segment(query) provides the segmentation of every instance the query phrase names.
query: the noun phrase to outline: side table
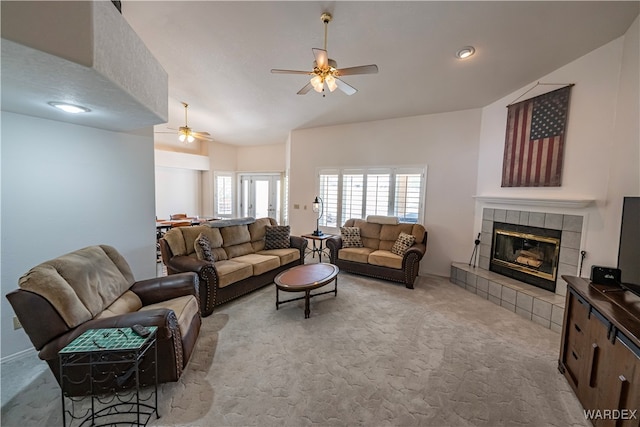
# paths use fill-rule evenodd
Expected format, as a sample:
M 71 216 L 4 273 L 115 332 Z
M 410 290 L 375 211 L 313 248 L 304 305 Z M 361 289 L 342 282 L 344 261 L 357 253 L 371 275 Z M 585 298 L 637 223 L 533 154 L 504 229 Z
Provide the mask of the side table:
M 67 414 L 69 417 L 69 427 L 76 421 L 81 425 L 146 425 L 154 413 L 159 419 L 157 392 L 158 375 L 157 370 L 157 361 L 156 326 L 148 327 L 150 334 L 144 338 L 137 335 L 128 327 L 87 330 L 59 352 L 60 364 L 60 383 L 62 395 L 63 426 L 67 427 Z M 140 373 L 151 369 L 153 385 L 148 392 L 142 389 Z M 72 387 L 87 381 L 91 387 L 82 397 L 69 392 Z M 90 409 L 80 403 L 84 398 L 91 396 Z M 66 400 L 70 401 L 70 408 L 66 408 Z
M 308 254 L 312 254 L 312 257 L 315 258 L 315 254 L 317 253 L 319 257 L 319 262 L 322 263 L 322 256 L 323 254 L 328 257 L 329 255 L 324 252 L 327 248 L 323 247 L 324 241 L 334 236 L 330 234 L 324 234 L 319 236 L 312 234 L 304 234 L 300 236 L 310 240 L 312 240 L 312 249 L 307 249 L 308 253 L 305 256 L 305 258 Z M 316 242 L 319 242 L 317 246 Z

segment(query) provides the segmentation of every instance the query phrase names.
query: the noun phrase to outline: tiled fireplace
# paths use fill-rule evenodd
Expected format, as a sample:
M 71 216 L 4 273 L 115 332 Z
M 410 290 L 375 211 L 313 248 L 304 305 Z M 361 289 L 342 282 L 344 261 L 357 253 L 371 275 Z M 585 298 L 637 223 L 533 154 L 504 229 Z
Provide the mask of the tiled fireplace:
M 526 318 L 553 330 L 560 331 L 563 319 L 564 303 L 566 291 L 566 282 L 560 277 L 564 274 L 577 275 L 580 262 L 580 251 L 584 219 L 583 215 L 577 215 L 505 209 L 483 208 L 482 225 L 479 249 L 478 265 L 474 267 L 464 263 L 453 263 L 451 269 L 451 282 Z M 519 233 L 523 230 L 534 230 L 544 236 L 557 236 L 549 239 L 553 243 L 559 236 L 559 244 L 557 250 L 556 264 L 548 269 L 554 269 L 553 281 L 549 281 L 550 274 L 533 274 L 533 276 L 546 276 L 548 282 L 555 282 L 555 292 L 551 291 L 554 287 L 548 283 L 544 286 L 526 283 L 516 278 L 523 278 L 516 274 L 507 273 L 512 278 L 491 270 L 492 245 L 494 240 L 494 229 L 496 225 L 501 229 L 506 229 L 508 234 L 512 232 L 528 237 L 528 233 Z M 546 245 L 536 244 L 522 252 L 511 247 L 515 259 L 525 255 L 535 258 L 535 252 L 552 251 L 543 247 Z M 531 268 L 516 268 L 516 270 L 532 270 L 536 273 L 537 262 L 529 261 Z M 512 263 L 521 266 L 527 262 L 524 258 Z

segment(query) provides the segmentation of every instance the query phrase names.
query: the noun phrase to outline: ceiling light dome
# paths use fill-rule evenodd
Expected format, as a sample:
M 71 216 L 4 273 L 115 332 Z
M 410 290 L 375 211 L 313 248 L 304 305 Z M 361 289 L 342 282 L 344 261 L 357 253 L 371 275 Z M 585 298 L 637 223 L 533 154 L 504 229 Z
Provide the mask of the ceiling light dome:
M 59 102 L 54 102 L 52 101 L 47 103 L 52 106 L 68 113 L 76 114 L 79 113 L 88 112 L 92 111 L 90 109 L 82 106 L 67 103 Z
M 456 57 L 460 59 L 465 59 L 470 57 L 474 55 L 476 49 L 472 46 L 466 46 L 459 49 L 456 53 Z

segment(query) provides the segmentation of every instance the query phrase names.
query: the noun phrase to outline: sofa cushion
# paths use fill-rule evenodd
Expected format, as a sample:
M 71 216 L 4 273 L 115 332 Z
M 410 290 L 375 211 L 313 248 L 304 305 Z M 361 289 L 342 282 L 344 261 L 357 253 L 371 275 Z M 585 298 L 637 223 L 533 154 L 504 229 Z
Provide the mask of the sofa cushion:
M 265 239 L 265 243 L 264 250 L 279 249 L 285 249 L 290 247 L 290 225 L 284 226 L 266 226 Z
M 248 228 L 251 238 L 251 242 L 264 241 L 265 237 L 266 230 L 266 226 L 277 225 L 273 219 L 268 217 L 264 217 L 266 218 L 261 218 L 256 220 L 251 224 L 249 224 Z
M 193 320 L 199 317 L 199 306 L 196 297 L 192 295 L 183 296 L 142 307 L 140 311 L 152 310 L 159 308 L 171 309 L 176 315 L 180 332 L 182 337 L 186 336 L 188 332 L 191 328 L 191 324 Z
M 253 271 L 253 275 L 257 276 L 271 270 L 278 268 L 280 265 L 280 259 L 278 256 L 261 254 L 249 254 L 243 256 L 237 257 L 232 259 L 232 261 L 245 263 L 252 265 Z
M 226 252 L 228 259 L 230 260 L 237 257 L 254 253 L 253 247 L 251 243 L 247 242 L 248 243 L 244 243 L 227 247 L 224 248 Z
M 48 300 L 64 320 L 68 327 L 73 328 L 93 318 L 100 313 L 130 288 L 134 281 L 133 275 L 129 266 L 121 255 L 112 247 L 105 245 L 97 245 L 84 248 L 45 262 L 33 268 L 18 280 L 21 289 L 33 292 Z
M 370 248 L 375 250 L 379 249 L 380 239 L 380 235 L 381 225 L 376 223 L 371 223 L 361 219 L 355 219 L 353 225 L 360 228 L 360 233 L 362 242 L 364 247 Z
M 229 285 L 233 283 L 252 276 L 253 274 L 253 266 L 250 264 L 228 260 L 214 262 L 219 281 L 219 287 L 221 288 Z
M 364 263 L 368 263 L 369 254 L 373 252 L 374 250 L 370 248 L 343 248 L 338 251 L 338 258 L 343 260 Z
M 194 248 L 198 259 L 213 263 L 216 259 L 212 251 L 211 243 L 208 237 L 201 232 L 194 242 Z
M 392 224 L 394 225 L 399 223 L 399 221 L 398 217 L 394 216 L 368 215 L 366 219 L 367 222 L 381 224 Z
M 265 250 L 257 252 L 262 255 L 272 255 L 280 257 L 280 265 L 285 265 L 300 259 L 300 251 L 295 248 L 289 248 L 285 249 L 281 249 Z
M 221 228 L 219 229 L 222 235 L 223 241 L 223 247 L 227 248 L 231 246 L 238 245 L 251 242 L 251 236 L 247 225 L 239 225 L 237 226 L 232 226 Z
M 383 250 L 378 250 L 369 254 L 368 261 L 369 264 L 397 269 L 402 269 L 402 262 L 403 258 L 389 251 Z
M 402 257 L 415 242 L 415 236 L 402 232 L 401 232 L 396 241 L 391 249 L 392 253 Z
M 341 227 L 342 247 L 345 248 L 362 248 L 363 244 L 360 235 L 360 227 Z
M 101 319 L 138 311 L 142 307 L 142 303 L 138 295 L 133 292 L 128 290 L 117 299 L 108 307 L 96 316 L 95 319 Z

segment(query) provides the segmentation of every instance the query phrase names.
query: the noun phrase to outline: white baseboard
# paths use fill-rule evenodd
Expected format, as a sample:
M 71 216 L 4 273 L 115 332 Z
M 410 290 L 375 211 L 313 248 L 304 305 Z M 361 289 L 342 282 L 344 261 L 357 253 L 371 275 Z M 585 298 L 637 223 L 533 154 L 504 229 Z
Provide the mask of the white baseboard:
M 20 351 L 11 355 L 0 358 L 0 364 L 2 364 L 13 361 L 20 358 L 27 356 L 36 355 L 36 350 L 33 348 L 29 348 L 31 349 L 26 349 L 22 351 Z

